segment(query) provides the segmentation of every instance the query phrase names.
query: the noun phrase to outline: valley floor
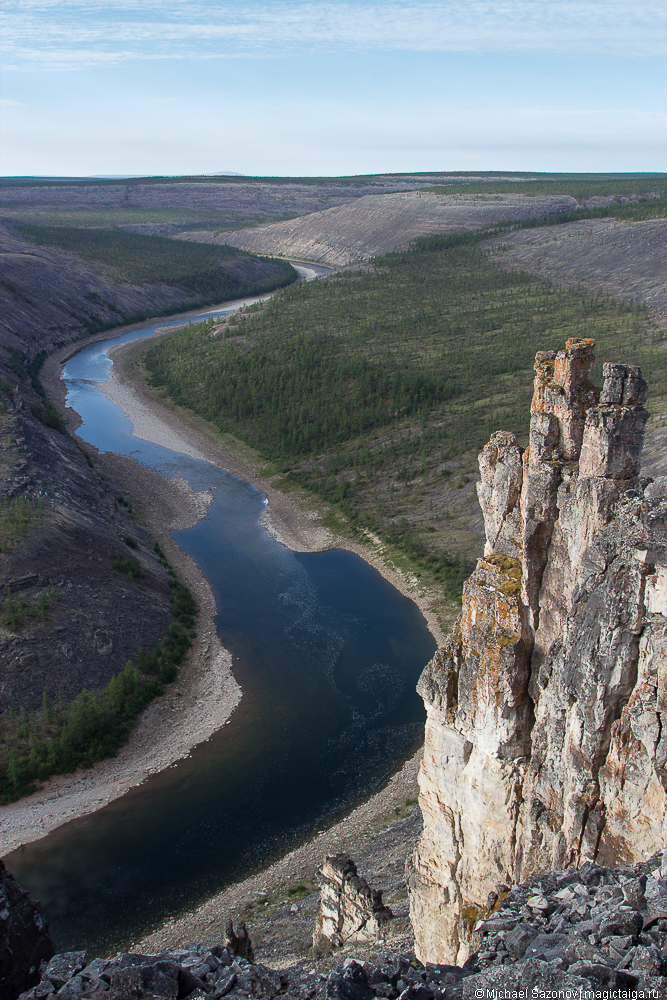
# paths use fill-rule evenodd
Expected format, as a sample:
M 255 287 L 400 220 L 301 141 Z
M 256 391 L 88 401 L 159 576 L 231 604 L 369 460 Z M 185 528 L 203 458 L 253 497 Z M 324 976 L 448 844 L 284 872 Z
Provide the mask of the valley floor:
M 128 495 L 142 522 L 158 540 L 168 560 L 195 595 L 200 608 L 197 640 L 174 685 L 145 710 L 128 742 L 115 757 L 72 775 L 53 777 L 32 795 L 3 808 L 0 856 L 44 836 L 66 822 L 94 812 L 181 758 L 223 726 L 243 695 L 231 672 L 231 655 L 221 646 L 215 630 L 215 600 L 208 584 L 195 562 L 178 548 L 169 532 L 193 525 L 207 513 L 206 495 L 193 492 L 184 480 L 166 478 L 128 458 L 103 453 L 95 461 L 117 490 Z M 416 579 L 387 564 L 371 537 L 367 547 L 336 535 L 322 525 L 316 506 L 301 498 L 287 497 L 261 476 L 261 464 L 254 453 L 239 442 L 220 433 L 193 414 L 167 405 L 145 384 L 139 361 L 149 342 L 143 341 L 114 348 L 113 380 L 102 388 L 133 423 L 136 436 L 215 464 L 263 491 L 269 501 L 264 523 L 275 538 L 296 551 L 318 551 L 343 547 L 360 555 L 420 607 L 437 642 L 442 643 L 443 633 L 430 607 L 430 594 L 420 587 Z M 65 408 L 65 387 L 60 378 L 60 367 L 71 351 L 71 346 L 48 357 L 42 376 L 50 397 L 68 414 L 70 431 L 78 425 L 78 416 Z

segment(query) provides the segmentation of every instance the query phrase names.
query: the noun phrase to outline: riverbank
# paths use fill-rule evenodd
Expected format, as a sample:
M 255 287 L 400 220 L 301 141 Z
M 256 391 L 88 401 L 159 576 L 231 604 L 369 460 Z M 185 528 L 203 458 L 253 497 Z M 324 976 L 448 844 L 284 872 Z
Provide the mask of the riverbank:
M 114 361 L 112 381 L 100 384 L 101 391 L 121 408 L 133 425 L 135 436 L 206 461 L 253 485 L 267 496 L 268 504 L 262 523 L 273 537 L 293 551 L 310 552 L 345 549 L 358 555 L 373 567 L 398 590 L 417 604 L 425 618 L 431 632 L 440 646 L 444 640 L 444 631 L 431 607 L 436 595 L 423 586 L 413 574 L 405 573 L 384 558 L 385 548 L 380 539 L 368 531 L 366 544 L 335 533 L 322 523 L 322 511 L 316 500 L 299 491 L 284 492 L 265 474 L 266 464 L 253 449 L 228 434 L 224 434 L 191 411 L 176 405 L 146 383 L 141 357 L 152 343 L 164 334 L 160 332 L 151 338 L 115 347 L 108 354 Z
M 192 747 L 207 740 L 226 723 L 241 698 L 241 690 L 233 675 L 231 654 L 221 646 L 215 627 L 215 600 L 209 585 L 195 561 L 181 551 L 172 539 L 170 531 L 190 527 L 206 514 L 206 497 L 193 492 L 185 481 L 177 478 L 166 479 L 129 459 L 113 455 L 103 455 L 95 460 L 119 493 L 128 494 L 142 521 L 157 538 L 169 562 L 194 595 L 199 609 L 197 635 L 187 656 L 179 669 L 178 679 L 145 709 L 127 741 L 115 756 L 69 775 L 58 775 L 47 780 L 35 793 L 3 807 L 0 835 L 0 857 L 19 847 L 40 839 L 67 822 L 91 814 L 138 785 L 150 776 L 164 770 L 188 754 Z
M 326 955 L 316 956 L 311 953 L 313 928 L 319 907 L 318 871 L 325 856 L 344 851 L 354 858 L 360 873 L 374 889 L 382 890 L 384 903 L 392 908 L 394 919 L 386 927 L 388 948 L 406 951 L 413 946 L 405 881 L 405 861 L 414 849 L 421 830 L 421 816 L 417 807 L 417 775 L 423 752 L 421 747 L 380 790 L 342 819 L 264 869 L 239 883 L 234 884 L 181 915 L 169 917 L 154 931 L 126 946 L 133 951 L 145 954 L 156 954 L 167 948 L 177 948 L 194 939 L 212 945 L 224 941 L 226 919 L 246 921 L 258 961 L 280 969 L 299 963 L 316 969 L 328 968 L 332 959 Z M 349 952 L 337 950 L 333 961 L 341 962 Z
M 166 695 L 156 700 L 143 714 L 129 741 L 117 756 L 78 774 L 50 779 L 38 792 L 3 809 L 2 854 L 41 838 L 63 823 L 93 812 L 182 757 L 224 725 L 242 695 L 231 672 L 231 657 L 221 646 L 214 628 L 215 602 L 210 589 L 197 564 L 178 549 L 169 532 L 195 524 L 207 511 L 206 495 L 193 492 L 184 481 L 161 476 L 128 458 L 107 454 L 97 456 L 96 463 L 117 489 L 127 494 L 142 521 L 157 538 L 171 564 L 195 594 L 200 608 L 198 637 L 178 679 Z M 412 579 L 385 564 L 378 551 L 338 537 L 321 524 L 319 511 L 282 493 L 261 476 L 261 465 L 252 451 L 186 411 L 171 406 L 145 384 L 139 361 L 150 340 L 144 340 L 116 347 L 113 351 L 113 381 L 100 386 L 107 396 L 120 405 L 134 425 L 134 435 L 205 460 L 256 486 L 268 497 L 267 529 L 284 544 L 298 551 L 318 551 L 343 547 L 360 555 L 420 606 L 437 641 L 443 637 L 426 595 Z M 65 410 L 65 387 L 59 377 L 61 363 L 72 353 L 71 346 L 48 358 L 42 375 L 50 396 Z M 70 428 L 78 426 L 78 417 L 69 410 Z M 108 334 L 90 338 L 90 342 L 108 338 Z
M 173 541 L 170 532 L 192 526 L 206 514 L 207 502 L 204 495 L 195 493 L 183 479 L 167 479 L 128 458 L 110 454 L 99 455 L 94 447 L 85 446 L 95 457 L 95 465 L 113 486 L 116 495 L 125 494 L 150 532 L 157 538 L 169 562 L 195 596 L 199 609 L 197 638 L 179 670 L 179 678 L 162 697 L 156 699 L 145 709 L 130 736 L 117 755 L 69 775 L 56 775 L 41 784 L 36 792 L 1 808 L 0 857 L 42 838 L 65 823 L 93 813 L 187 755 L 192 747 L 206 740 L 226 723 L 242 695 L 231 669 L 231 656 L 221 645 L 215 627 L 215 600 L 207 581 L 194 560 L 184 554 Z M 49 397 L 67 422 L 68 430 L 74 434 L 81 422 L 78 414 L 66 405 L 67 388 L 61 378 L 62 364 L 81 348 L 110 338 L 109 330 L 63 347 L 48 356 L 39 375 Z M 150 319 L 113 330 L 114 336 L 150 325 Z M 256 302 L 267 294 L 224 304 L 221 308 L 238 307 Z M 185 321 L 202 312 L 197 309 L 180 317 Z M 206 704 L 206 712 L 199 712 L 199 704 Z

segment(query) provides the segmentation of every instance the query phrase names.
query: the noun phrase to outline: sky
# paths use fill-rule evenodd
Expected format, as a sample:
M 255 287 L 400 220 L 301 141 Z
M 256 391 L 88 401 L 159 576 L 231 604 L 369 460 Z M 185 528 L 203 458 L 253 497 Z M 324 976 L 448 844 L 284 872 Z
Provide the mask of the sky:
M 162 175 L 234 172 L 251 175 L 330 176 L 381 172 L 481 170 L 560 171 L 664 171 L 667 167 L 667 4 L 659 0 L 309 0 L 4 0 L 1 17 L 0 132 L 0 175 Z

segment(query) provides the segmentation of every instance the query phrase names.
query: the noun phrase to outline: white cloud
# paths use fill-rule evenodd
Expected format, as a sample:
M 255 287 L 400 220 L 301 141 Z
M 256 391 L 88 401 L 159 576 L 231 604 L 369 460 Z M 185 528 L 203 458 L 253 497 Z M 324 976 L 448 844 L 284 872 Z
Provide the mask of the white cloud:
M 198 0 L 106 0 L 97 6 L 87 0 L 6 0 L 1 23 L 7 64 L 65 68 L 69 66 L 122 63 L 132 59 L 159 58 L 220 57 L 239 53 L 277 55 L 311 49 L 444 52 L 545 52 L 561 54 L 611 54 L 626 57 L 662 55 L 667 14 L 664 5 L 656 0 L 457 0 L 354 0 L 334 4 L 329 0 L 273 0 L 251 3 Z

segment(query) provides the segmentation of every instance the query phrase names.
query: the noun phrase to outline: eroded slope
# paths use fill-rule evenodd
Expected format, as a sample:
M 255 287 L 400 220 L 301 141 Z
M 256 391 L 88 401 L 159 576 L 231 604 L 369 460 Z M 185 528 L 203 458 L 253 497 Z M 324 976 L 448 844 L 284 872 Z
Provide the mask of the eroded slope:
M 488 242 L 489 248 L 498 252 L 498 260 L 505 266 L 532 272 L 557 283 L 584 287 L 591 291 L 601 291 L 627 301 L 641 302 L 653 308 L 659 316 L 667 319 L 667 218 L 626 223 L 611 217 L 517 231 Z
M 418 236 L 436 233 L 469 231 L 500 221 L 544 216 L 551 213 L 573 211 L 577 206 L 575 199 L 568 196 L 482 195 L 446 195 L 413 191 L 360 197 L 353 202 L 291 220 L 268 224 L 244 231 L 215 233 L 198 231 L 182 234 L 179 238 L 199 241 L 228 243 L 256 253 L 273 254 L 321 262 L 333 266 L 343 266 L 402 247 Z

